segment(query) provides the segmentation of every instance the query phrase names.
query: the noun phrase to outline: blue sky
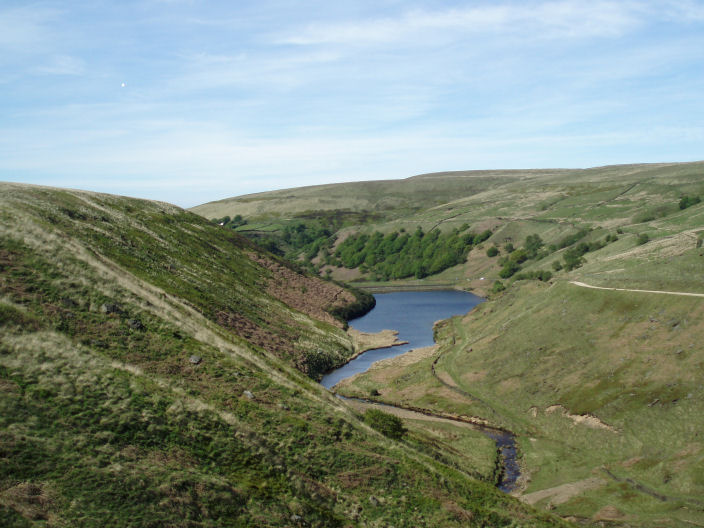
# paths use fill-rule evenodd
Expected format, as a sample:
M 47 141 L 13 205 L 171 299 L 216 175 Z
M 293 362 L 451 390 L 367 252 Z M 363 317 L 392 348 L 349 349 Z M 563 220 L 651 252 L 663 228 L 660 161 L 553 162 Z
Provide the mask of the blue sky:
M 320 183 L 404 177 L 434 171 L 497 168 L 585 167 L 618 163 L 702 160 L 704 154 L 704 2 L 683 0 L 641 1 L 580 0 L 479 2 L 364 0 L 350 2 L 265 0 L 251 1 L 148 0 L 36 2 L 5 0 L 0 5 L 0 180 L 96 190 L 163 200 L 186 206 L 240 194 Z

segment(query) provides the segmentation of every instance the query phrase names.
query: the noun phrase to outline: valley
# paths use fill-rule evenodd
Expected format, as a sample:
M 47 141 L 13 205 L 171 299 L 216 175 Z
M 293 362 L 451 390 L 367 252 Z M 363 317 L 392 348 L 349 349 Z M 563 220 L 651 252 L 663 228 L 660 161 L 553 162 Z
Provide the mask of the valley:
M 585 170 L 482 171 L 425 175 L 400 181 L 366 182 L 289 190 L 227 200 L 186 211 L 169 204 L 89 192 L 0 183 L 0 524 L 10 526 L 556 526 L 704 526 L 704 465 L 703 306 L 704 163 L 605 167 Z M 440 290 L 466 290 L 486 299 L 432 325 L 432 340 L 329 384 L 334 393 L 317 383 L 324 375 L 370 349 L 395 345 L 404 339 L 403 328 L 356 330 L 354 319 L 374 307 L 372 292 Z M 511 432 L 502 453 L 487 432 Z M 516 460 L 518 481 L 504 481 L 510 462 Z
M 239 213 L 247 222 L 235 230 L 261 241 L 310 270 L 373 291 L 452 288 L 470 291 L 489 299 L 464 316 L 455 317 L 435 326 L 436 347 L 430 351 L 385 360 L 333 387 L 339 394 L 444 415 L 476 417 L 516 433 L 523 479 L 515 493 L 526 502 L 580 524 L 624 526 L 704 526 L 703 440 L 700 419 L 704 412 L 702 326 L 704 209 L 698 197 L 704 195 L 704 162 L 603 167 L 583 170 L 518 171 L 482 171 L 423 175 L 396 182 L 366 182 L 287 190 L 214 202 L 194 209 L 212 219 Z M 461 261 L 432 274 L 393 277 L 394 263 L 384 245 L 406 247 L 415 237 L 420 248 L 430 234 L 437 240 L 457 240 Z M 312 232 L 326 225 L 329 233 L 307 245 L 286 242 L 278 233 Z M 341 249 L 355 240 L 359 262 L 347 261 Z M 430 262 L 440 254 L 425 246 Z

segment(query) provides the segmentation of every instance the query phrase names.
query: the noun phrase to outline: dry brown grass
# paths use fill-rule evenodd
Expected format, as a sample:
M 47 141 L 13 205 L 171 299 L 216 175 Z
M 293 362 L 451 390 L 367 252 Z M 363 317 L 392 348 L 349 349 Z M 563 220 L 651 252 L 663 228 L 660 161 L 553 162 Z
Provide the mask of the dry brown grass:
M 381 348 L 386 348 L 399 345 L 406 344 L 408 341 L 402 341 L 398 339 L 398 331 L 392 330 L 383 330 L 377 333 L 370 333 L 362 332 L 352 327 L 348 327 L 347 333 L 351 339 L 355 350 L 355 356 L 369 350 Z
M 11 485 L 0 492 L 0 503 L 4 506 L 12 509 L 25 518 L 33 521 L 50 520 L 52 507 L 55 500 L 53 494 L 44 483 L 25 482 L 21 482 Z
M 519 497 L 522 502 L 533 505 L 543 500 L 549 499 L 550 503 L 554 505 L 562 504 L 567 502 L 572 498 L 586 491 L 604 486 L 607 482 L 601 478 L 593 477 L 575 482 L 564 484 L 550 488 L 526 494 Z

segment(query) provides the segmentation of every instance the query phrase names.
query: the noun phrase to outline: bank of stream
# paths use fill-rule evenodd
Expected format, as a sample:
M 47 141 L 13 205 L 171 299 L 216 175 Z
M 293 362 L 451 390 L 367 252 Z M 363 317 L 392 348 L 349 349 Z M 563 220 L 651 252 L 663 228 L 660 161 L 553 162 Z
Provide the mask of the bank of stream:
M 463 291 L 425 291 L 382 293 L 376 295 L 376 307 L 364 316 L 350 322 L 354 328 L 363 332 L 374 333 L 389 329 L 397 330 L 400 338 L 408 342 L 403 345 L 366 351 L 345 365 L 325 375 L 320 383 L 330 390 L 342 380 L 359 373 L 366 372 L 374 362 L 400 355 L 410 350 L 433 345 L 433 327 L 435 322 L 468 312 L 484 299 Z M 445 415 L 418 408 L 408 408 L 385 403 L 354 399 L 349 401 L 358 407 L 378 406 L 391 413 L 402 417 L 452 422 L 478 430 L 493 440 L 496 444 L 498 469 L 497 488 L 507 493 L 513 491 L 520 476 L 520 468 L 518 464 L 515 435 L 509 431 L 479 423 L 467 418 Z

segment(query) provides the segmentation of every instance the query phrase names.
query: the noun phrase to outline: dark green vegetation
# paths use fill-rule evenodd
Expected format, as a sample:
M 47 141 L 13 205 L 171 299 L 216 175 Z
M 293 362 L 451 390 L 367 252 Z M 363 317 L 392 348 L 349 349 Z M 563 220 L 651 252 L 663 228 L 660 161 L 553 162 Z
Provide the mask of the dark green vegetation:
M 401 419 L 395 416 L 376 409 L 369 409 L 365 411 L 364 417 L 364 421 L 373 428 L 388 437 L 396 439 L 401 439 L 407 431 Z
M 699 196 L 690 196 L 684 195 L 681 199 L 679 203 L 679 208 L 682 210 L 695 205 L 700 204 L 701 200 Z
M 704 294 L 704 204 L 697 199 L 704 194 L 704 162 L 603 167 L 585 170 L 543 171 L 486 171 L 423 175 L 394 184 L 387 182 L 302 189 L 241 198 L 216 205 L 238 211 L 253 222 L 295 222 L 299 211 L 318 208 L 372 211 L 382 217 L 332 232 L 339 246 L 350 236 L 422 231 L 449 234 L 467 224 L 476 232 L 491 230 L 491 237 L 467 254 L 465 261 L 428 277 L 373 282 L 371 274 L 317 263 L 325 273 L 378 287 L 456 287 L 490 295 L 488 301 L 466 316 L 436 326 L 437 351 L 390 361 L 339 387 L 341 394 L 366 398 L 375 390 L 374 400 L 448 414 L 478 417 L 516 432 L 526 478 L 522 485 L 523 499 L 585 525 L 663 527 L 704 525 L 704 444 L 700 424 L 704 411 L 703 297 L 588 289 L 569 281 L 600 287 Z M 424 422 L 429 436 L 437 431 Z
M 349 356 L 353 347 L 340 321 L 330 314 L 360 301 L 353 294 L 333 284 L 303 275 L 233 232 L 170 205 L 89 193 L 4 184 L 0 188 L 0 526 L 163 526 L 186 527 L 231 526 L 558 526 L 556 518 L 538 513 L 443 461 L 447 457 L 420 433 L 396 442 L 367 427 L 363 418 L 309 377 Z
M 419 227 L 412 234 L 394 231 L 386 235 L 376 230 L 372 235 L 361 234 L 349 236 L 342 243 L 338 245 L 333 257 L 327 256 L 325 263 L 348 268 L 359 268 L 365 273 L 370 271 L 373 280 L 399 279 L 413 276 L 419 279 L 432 275 L 463 262 L 473 245 L 481 243 L 492 235 L 490 230 L 477 234 L 468 231 L 468 226 L 455 230 L 442 234 L 437 230 L 426 233 Z

